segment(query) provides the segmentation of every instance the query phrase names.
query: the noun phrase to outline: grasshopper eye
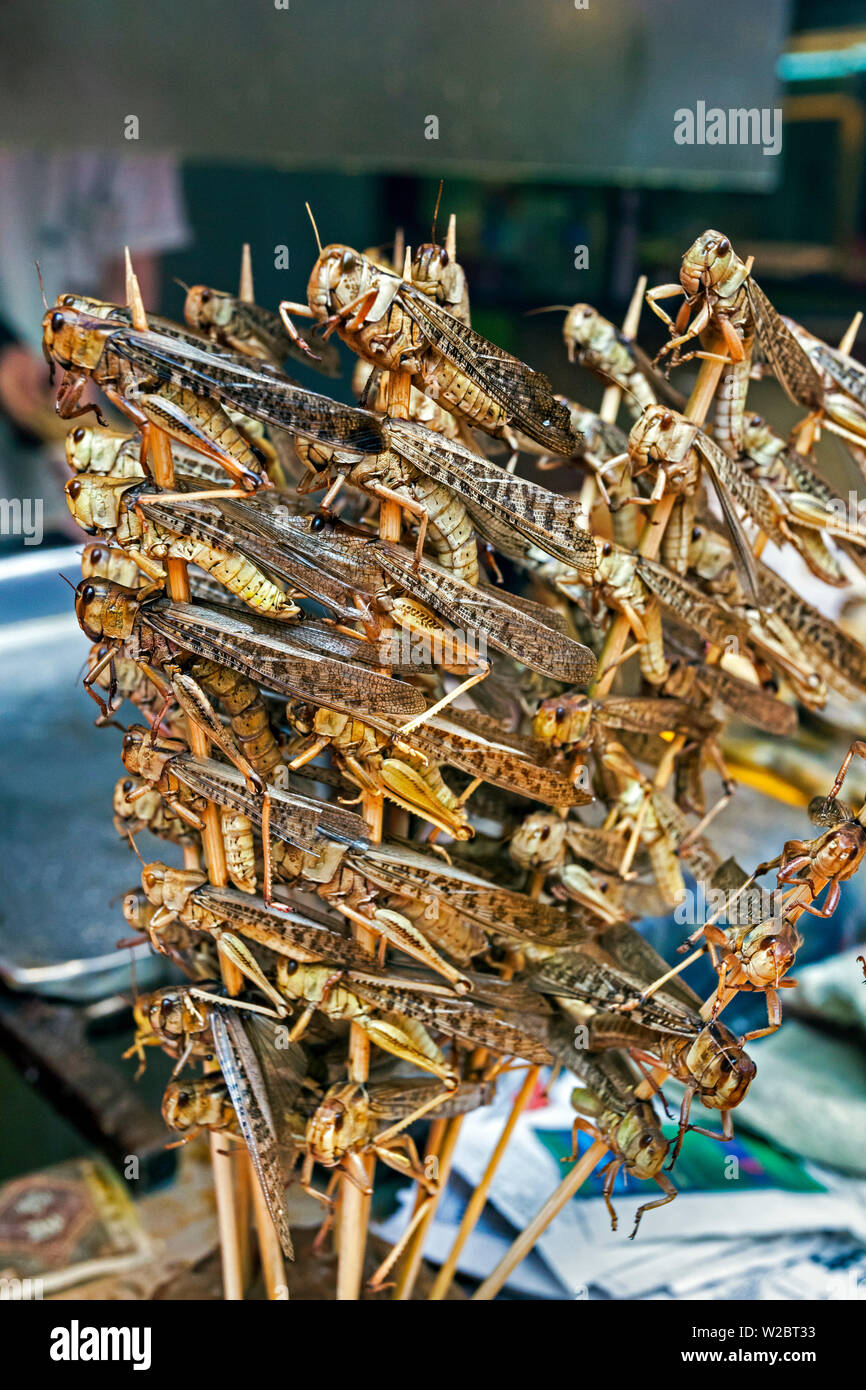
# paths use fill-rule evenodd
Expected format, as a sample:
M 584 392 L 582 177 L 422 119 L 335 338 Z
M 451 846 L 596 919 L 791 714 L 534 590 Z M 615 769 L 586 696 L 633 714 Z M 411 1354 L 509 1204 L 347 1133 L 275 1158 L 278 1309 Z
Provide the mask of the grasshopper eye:
M 316 515 L 312 520 L 311 525 L 311 531 L 318 534 L 326 525 L 326 520 L 324 517 Z
M 335 1131 L 338 1132 L 342 1129 L 344 1121 L 344 1116 L 343 1112 L 339 1112 L 334 1116 L 333 1126 Z
M 134 784 L 129 778 L 123 782 L 121 790 L 126 797 L 134 790 Z
M 87 584 L 82 589 L 80 593 L 81 601 L 86 605 L 93 601 L 95 594 L 95 589 L 91 584 Z
M 691 538 L 692 542 L 696 542 L 701 539 L 702 535 L 702 528 L 698 526 L 694 526 L 691 533 Z
M 718 244 L 717 250 L 719 254 L 723 256 L 728 254 L 731 249 L 731 245 L 727 238 L 723 238 Z
M 641 1149 L 645 1149 L 651 1146 L 653 1142 L 653 1136 L 649 1133 L 645 1133 L 641 1138 L 639 1142 L 639 1146 Z
M 449 264 L 449 257 L 447 252 L 443 246 L 439 251 L 439 257 L 440 261 L 443 266 Z
M 357 258 L 352 251 L 348 250 L 343 252 L 340 264 L 341 270 L 345 272 L 357 268 L 358 264 Z
M 283 968 L 286 975 L 291 976 L 298 970 L 298 962 L 291 960 L 286 960 L 283 964 Z
M 82 489 L 82 482 L 77 478 L 71 480 L 67 485 L 66 491 L 71 500 L 75 501 L 80 496 Z
M 659 424 L 662 429 L 667 429 L 673 424 L 673 416 L 668 412 L 664 412 L 659 419 Z
M 72 438 L 75 443 L 79 443 L 84 439 L 86 432 L 84 428 L 79 426 L 72 433 Z
M 209 302 L 211 298 L 210 290 L 203 290 L 200 295 L 200 303 L 204 304 Z
M 606 557 L 612 554 L 613 550 L 613 546 L 611 542 L 608 541 L 603 543 L 602 550 L 602 555 Z
M 59 311 L 55 311 L 52 315 L 50 322 L 50 326 L 53 333 L 59 333 L 64 326 L 65 321 L 63 313 Z

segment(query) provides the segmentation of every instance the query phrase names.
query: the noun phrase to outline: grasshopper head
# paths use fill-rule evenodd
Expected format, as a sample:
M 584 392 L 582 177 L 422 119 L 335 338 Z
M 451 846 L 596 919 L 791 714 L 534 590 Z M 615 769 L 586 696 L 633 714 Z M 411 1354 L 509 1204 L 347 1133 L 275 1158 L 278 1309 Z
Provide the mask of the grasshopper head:
M 729 274 L 737 262 L 737 258 L 729 240 L 717 231 L 710 229 L 702 234 L 685 253 L 681 264 L 680 281 L 685 294 L 690 300 L 702 290 L 717 287 Z
M 584 348 L 588 348 L 598 335 L 600 328 L 610 327 L 607 323 L 591 305 L 584 303 L 576 303 L 568 310 L 563 325 L 563 337 L 571 351 L 575 345 Z
M 555 813 L 537 812 L 529 815 L 518 828 L 512 837 L 509 849 L 510 857 L 523 868 L 536 868 L 558 862 L 562 854 L 567 826 L 565 821 Z
M 71 306 L 56 307 L 47 310 L 42 321 L 42 343 L 43 353 L 50 367 L 55 363 L 64 370 L 90 370 L 97 365 L 102 355 L 107 340 L 118 327 L 117 323 L 106 322 L 92 317 Z
M 628 1172 L 641 1179 L 651 1179 L 660 1170 L 668 1153 L 669 1145 L 661 1131 L 652 1107 L 645 1102 L 638 1102 L 623 1116 L 618 1116 L 611 1127 L 603 1126 L 614 1150 L 624 1159 Z
M 179 1082 L 171 1082 L 165 1090 L 161 1107 L 162 1115 L 168 1127 L 183 1133 L 200 1126 L 222 1128 L 229 1101 L 227 1089 L 220 1078 L 203 1077 Z
M 113 794 L 113 807 L 115 823 L 118 833 L 125 836 L 132 821 L 146 822 L 156 810 L 160 799 L 158 794 L 150 790 L 133 800 L 129 799 L 146 785 L 140 778 L 127 776 L 119 779 L 115 786 Z
M 65 450 L 67 462 L 71 468 L 77 471 L 81 471 L 88 468 L 97 451 L 97 435 L 94 429 L 84 426 L 78 426 L 68 432 L 65 441 Z
M 141 725 L 132 725 L 125 733 L 121 747 L 121 758 L 127 771 L 136 776 L 144 777 L 150 780 L 157 780 L 162 774 L 177 749 L 154 746 L 149 729 Z
M 188 290 L 184 305 L 184 319 L 190 327 L 205 331 L 211 327 L 225 327 L 229 324 L 232 314 L 232 297 L 226 293 L 201 285 L 195 285 Z
M 739 1104 L 744 1098 L 756 1073 L 755 1063 L 744 1051 L 732 1033 L 724 1025 L 717 1023 L 705 1027 L 687 1050 L 685 1060 L 688 1073 L 698 1084 L 698 1092 L 704 1105 L 712 1109 L 728 1110 Z
M 740 957 L 743 968 L 751 983 L 758 989 L 775 988 L 793 964 L 802 939 L 793 924 L 784 921 L 777 929 L 767 931 L 767 924 L 761 924 L 748 934 L 741 948 Z
M 132 485 L 130 480 L 107 476 L 96 476 L 88 474 L 80 474 L 67 481 L 65 488 L 67 502 L 70 512 L 80 527 L 89 534 L 96 534 L 100 531 L 114 530 L 118 523 L 122 495 Z
M 153 905 L 149 903 L 142 889 L 133 889 L 124 895 L 122 903 L 122 911 L 125 920 L 133 929 L 147 935 L 149 923 L 154 911 Z
M 309 1150 L 318 1162 L 326 1166 L 334 1166 L 356 1145 L 361 1144 L 370 1133 L 368 1098 L 364 1087 L 357 1083 L 340 1083 L 330 1088 L 308 1123 L 306 1134 Z
M 116 639 L 122 641 L 131 635 L 141 602 L 134 591 L 104 579 L 82 579 L 76 589 L 75 612 L 80 626 L 92 642 L 100 642 L 104 639 Z
M 543 701 L 534 719 L 533 732 L 536 737 L 550 743 L 565 744 L 576 742 L 588 732 L 592 716 L 592 701 L 583 695 L 564 698 L 554 697 Z
M 357 300 L 368 291 L 381 285 L 383 272 L 359 253 L 343 245 L 329 245 L 322 250 L 312 270 L 307 288 L 308 305 L 316 318 L 324 319 Z M 369 317 L 377 316 L 374 309 Z M 395 278 L 395 289 L 400 284 Z

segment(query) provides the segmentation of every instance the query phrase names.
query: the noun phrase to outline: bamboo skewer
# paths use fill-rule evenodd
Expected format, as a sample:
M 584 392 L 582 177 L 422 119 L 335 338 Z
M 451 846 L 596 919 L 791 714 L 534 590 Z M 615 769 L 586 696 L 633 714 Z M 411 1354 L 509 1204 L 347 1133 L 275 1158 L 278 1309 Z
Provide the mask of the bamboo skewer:
M 491 1274 L 480 1286 L 473 1296 L 473 1301 L 483 1301 L 492 1300 L 505 1283 L 512 1272 L 528 1254 L 555 1217 L 581 1186 L 607 1152 L 607 1148 L 602 1141 L 597 1139 L 574 1166 L 547 1200 L 536 1216 L 518 1237 Z
M 558 1213 L 579 1188 L 608 1150 L 601 1140 L 595 1142 L 553 1193 L 530 1224 L 520 1235 L 492 1273 L 473 1296 L 476 1301 L 493 1299 L 518 1264 L 523 1260 Z M 725 363 L 714 356 L 704 359 L 684 414 L 695 423 L 702 426 L 710 407 Z M 618 614 L 611 626 L 599 663 L 601 675 L 591 693 L 602 696 L 609 690 L 629 631 L 628 620 Z M 657 553 L 675 498 L 669 493 L 658 502 L 641 537 L 637 552 L 651 559 Z M 681 742 L 681 737 L 667 750 L 663 779 L 657 777 L 655 785 L 664 785 Z M 647 1098 L 652 1094 L 652 1084 L 645 1080 L 635 1090 L 636 1097 Z M 659 1068 L 653 1074 L 653 1082 L 667 1074 Z M 713 344 L 710 350 L 715 352 L 720 345 Z
M 281 1248 L 258 1176 L 254 1171 L 246 1149 L 237 1149 L 239 1161 L 235 1171 L 236 1193 L 241 1218 L 240 1224 L 249 1264 L 250 1237 L 249 1206 L 252 1199 L 261 1265 L 268 1298 L 272 1300 L 282 1298 L 287 1291 L 285 1264 Z M 242 247 L 238 298 L 247 303 L 254 303 L 254 283 L 250 243 L 244 242 Z
M 369 1222 L 370 1198 L 344 1176 L 341 1182 L 340 1208 L 337 1231 L 338 1253 L 337 1300 L 357 1300 L 360 1296 L 367 1228 Z M 384 373 L 379 384 L 379 403 L 387 413 L 396 418 L 409 419 L 411 378 L 408 374 Z M 363 1084 L 368 1079 L 370 1044 L 367 1034 L 353 1023 L 350 1027 L 349 1056 L 349 1079 Z M 363 792 L 362 810 L 370 828 L 370 838 L 375 843 L 382 840 L 384 813 L 384 798 L 381 792 Z M 402 516 L 399 504 L 390 500 L 381 500 L 379 515 L 379 534 L 382 539 L 398 542 L 401 534 Z M 375 934 L 353 922 L 351 928 L 354 939 L 372 953 L 378 943 Z M 363 1159 L 369 1184 L 372 1188 L 376 1157 L 367 1154 Z M 407 266 L 403 273 L 408 275 L 412 252 L 407 248 L 405 253 Z
M 219 1134 L 211 1133 L 210 1141 L 221 1248 L 224 1296 L 229 1301 L 243 1300 L 243 1270 L 247 1259 L 244 1252 L 245 1237 L 239 1217 L 235 1175 L 235 1158 L 241 1156 L 238 1150 L 228 1148 Z M 209 802 L 203 814 L 202 840 L 206 866 L 211 883 L 219 888 L 229 883 L 218 808 Z M 151 428 L 149 433 L 154 480 L 160 488 L 171 490 L 174 486 L 174 470 L 169 437 L 159 429 Z M 128 248 L 125 253 L 127 298 L 135 328 L 147 332 L 147 317 Z M 170 556 L 166 561 L 167 586 L 170 596 L 177 601 L 190 602 L 190 592 L 186 562 Z M 209 743 L 201 728 L 190 720 L 188 724 L 189 744 L 192 753 L 198 757 L 208 757 Z M 236 967 L 220 954 L 220 964 L 223 981 L 230 994 L 238 994 L 243 980 Z
M 595 698 L 600 698 L 609 692 L 618 668 L 618 663 L 630 631 L 628 620 L 623 614 L 617 614 L 610 627 L 598 664 L 600 674 L 589 693 Z M 684 413 L 688 419 L 699 425 L 704 423 L 725 364 L 718 356 L 703 359 L 697 379 Z M 638 543 L 638 554 L 644 559 L 655 559 L 676 498 L 669 491 L 655 505 Z M 714 343 L 708 351 L 715 352 L 724 345 Z
M 508 1145 L 519 1118 L 531 1098 L 541 1070 L 540 1066 L 531 1066 L 528 1070 L 481 1180 L 473 1192 L 463 1216 L 455 1241 L 435 1280 L 429 1296 L 430 1301 L 439 1301 L 444 1298 L 453 1281 L 459 1257 L 482 1212 L 497 1169 Z

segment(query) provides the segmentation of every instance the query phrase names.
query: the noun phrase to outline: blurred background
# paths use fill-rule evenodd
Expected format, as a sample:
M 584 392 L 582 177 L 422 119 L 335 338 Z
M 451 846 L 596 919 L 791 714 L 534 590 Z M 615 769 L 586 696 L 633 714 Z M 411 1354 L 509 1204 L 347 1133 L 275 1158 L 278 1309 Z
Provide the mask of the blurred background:
M 0 1178 L 100 1146 L 117 1162 L 131 1131 L 150 1156 L 144 1181 L 157 1181 L 172 1166 L 154 1104 L 165 1078 L 155 1063 L 134 1099 L 115 1096 L 118 1039 L 129 1026 L 113 949 L 124 923 L 104 888 L 134 880 L 106 813 L 118 766 L 112 741 L 92 734 L 92 710 L 76 679 L 84 651 L 57 569 L 75 578 L 78 542 L 61 494 L 66 471 L 40 344 L 39 262 L 49 303 L 62 291 L 122 299 L 122 247 L 129 244 L 149 310 L 181 318 L 184 281 L 235 290 L 242 242 L 251 242 L 257 302 L 274 309 L 281 299 L 303 300 L 316 245 L 304 203 L 312 207 L 322 239 L 362 248 L 390 244 L 398 227 L 410 246 L 429 239 L 440 180 L 444 179 L 439 227 L 456 213 L 458 257 L 468 274 L 474 327 L 550 376 L 556 389 L 596 408 L 603 389 L 564 357 L 560 314 L 526 316 L 534 309 L 586 300 L 619 322 L 640 273 L 655 285 L 676 280 L 682 253 L 703 229 L 717 227 L 748 257 L 773 303 L 828 342 L 837 341 L 866 297 L 864 142 L 866 138 L 866 17 L 856 0 L 730 0 L 712 12 L 696 0 L 440 0 L 435 7 L 316 0 L 151 2 L 47 1 L 38 6 L 9 3 L 0 12 L 0 652 L 5 667 L 0 711 L 7 752 L 0 773 L 2 895 L 0 1033 L 16 1065 L 0 1060 L 6 1139 L 0 1150 Z M 747 107 L 781 115 L 781 143 L 677 143 L 678 112 Z M 832 922 L 816 927 L 803 958 L 817 962 L 863 937 L 863 900 L 854 882 Z M 806 833 L 802 813 L 776 807 L 762 827 L 775 853 L 784 834 Z M 825 1034 L 846 1047 L 859 1036 L 856 1000 L 824 1021 Z M 850 1057 L 846 1095 L 861 1088 L 851 1135 L 862 1133 L 866 1077 Z M 837 485 L 856 482 L 831 440 L 821 457 Z M 651 353 L 665 340 L 663 326 L 645 310 L 639 338 Z M 773 424 L 782 433 L 797 415 L 771 386 Z M 662 950 L 679 940 L 682 929 L 655 924 Z M 345 373 L 326 388 L 351 400 L 348 352 Z M 321 378 L 293 365 L 303 384 L 322 390 Z M 87 758 L 88 793 L 80 792 L 81 759 Z M 844 1171 L 865 1173 L 846 1150 Z

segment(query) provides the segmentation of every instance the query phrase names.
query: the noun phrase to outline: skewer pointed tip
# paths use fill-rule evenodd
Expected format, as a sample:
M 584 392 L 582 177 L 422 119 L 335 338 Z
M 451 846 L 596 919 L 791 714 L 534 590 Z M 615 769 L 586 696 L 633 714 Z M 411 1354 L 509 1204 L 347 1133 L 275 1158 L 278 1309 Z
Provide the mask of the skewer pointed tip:
M 244 242 L 242 248 L 238 298 L 244 302 L 249 303 L 254 302 L 254 285 L 251 254 L 251 247 L 249 242 Z

